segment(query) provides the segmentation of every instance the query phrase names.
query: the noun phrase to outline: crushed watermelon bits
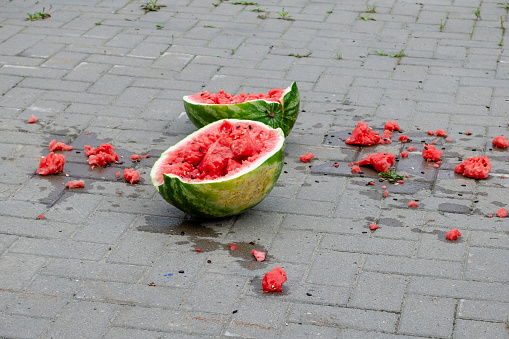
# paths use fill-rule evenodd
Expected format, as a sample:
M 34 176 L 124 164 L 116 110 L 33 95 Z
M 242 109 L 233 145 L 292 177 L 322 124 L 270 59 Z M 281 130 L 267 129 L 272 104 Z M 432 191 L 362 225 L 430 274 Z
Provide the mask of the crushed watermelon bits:
M 408 151 L 404 151 L 400 153 L 402 158 L 404 158 L 408 157 L 409 154 Z
M 395 131 L 400 131 L 400 128 L 396 121 L 387 121 L 384 125 L 384 130 Z
M 361 171 L 360 167 L 355 165 L 353 167 L 352 165 L 351 172 L 353 173 L 357 173 Z
M 386 129 L 382 135 L 380 140 L 379 143 L 382 144 L 387 144 L 392 143 L 391 137 L 392 139 L 391 131 Z
M 85 187 L 85 181 L 83 180 L 72 180 L 66 183 L 65 184 L 65 185 L 68 189 L 81 188 Z
M 275 267 L 271 272 L 266 273 L 262 281 L 262 287 L 264 292 L 282 292 L 282 287 L 283 283 L 287 281 L 287 276 L 285 271 L 280 267 Z
M 56 174 L 62 172 L 64 168 L 65 162 L 65 156 L 61 154 L 56 154 L 51 152 L 45 157 L 41 158 L 40 162 L 39 167 L 36 172 L 37 174 L 42 175 Z
M 407 149 L 408 152 L 416 151 L 417 149 L 417 147 L 413 146 L 409 146 Z
M 308 162 L 312 159 L 314 158 L 314 154 L 310 153 L 305 153 L 307 154 L 302 155 L 299 157 L 300 161 L 307 163 Z
M 419 206 L 419 204 L 415 201 L 411 201 L 408 203 L 408 207 L 411 208 L 415 208 Z
M 233 243 L 228 247 L 230 247 L 230 251 L 238 250 L 237 249 L 237 247 L 235 243 Z
M 437 129 L 435 133 L 436 136 L 447 136 L 447 133 L 442 129 Z
M 354 163 L 360 166 L 369 165 L 373 166 L 374 169 L 379 172 L 386 172 L 394 165 L 395 161 L 395 154 L 383 153 L 379 152 L 376 154 L 369 154 L 358 162 Z
M 461 234 L 458 229 L 453 229 L 449 231 L 448 231 L 445 236 L 446 238 L 447 239 L 451 241 L 457 240 L 461 235 Z
M 501 135 L 496 137 L 492 140 L 492 144 L 497 147 L 501 148 L 505 148 L 509 147 L 509 140 L 505 139 L 508 137 L 504 135 Z
M 407 135 L 400 135 L 398 138 L 398 140 L 402 142 L 402 143 L 406 143 L 408 140 L 409 139 Z
M 92 166 L 105 166 L 112 162 L 119 161 L 119 155 L 114 151 L 115 147 L 108 143 L 105 143 L 96 148 L 93 148 L 88 145 L 85 145 L 85 153 L 88 158 L 89 156 L 88 163 Z
M 134 161 L 138 161 L 144 158 L 149 158 L 149 154 L 144 155 L 140 155 L 136 153 L 137 154 L 133 154 L 130 159 L 132 160 L 130 161 L 136 162 Z
M 370 230 L 374 231 L 375 230 L 379 227 L 377 224 L 372 223 L 370 224 L 369 225 Z
M 491 165 L 490 160 L 485 156 L 480 157 L 475 157 L 469 158 L 453 168 L 455 173 L 463 174 L 464 176 L 473 178 L 478 179 L 484 179 L 488 177 L 491 170 Z
M 424 143 L 423 145 L 423 149 L 422 154 L 423 159 L 430 161 L 439 161 L 443 153 L 443 151 L 441 151 L 437 150 L 435 146 L 428 144 Z
M 508 216 L 509 215 L 508 211 L 504 208 L 500 208 L 497 212 L 496 215 L 497 217 L 504 218 Z
M 31 117 L 26 121 L 29 123 L 35 123 L 39 120 L 33 115 L 31 115 Z
M 138 182 L 140 178 L 140 173 L 132 168 L 129 168 L 124 170 L 124 179 L 132 185 L 133 184 Z
M 42 214 L 41 214 L 35 219 L 39 220 L 43 219 L 46 217 Z
M 349 144 L 360 145 L 373 145 L 379 143 L 380 139 L 379 133 L 372 130 L 367 124 L 359 120 L 357 125 L 352 131 L 350 137 L 346 138 L 345 143 Z
M 50 151 L 52 151 L 52 152 L 56 150 L 69 151 L 73 149 L 73 146 L 67 145 L 63 142 L 56 142 L 56 140 L 54 139 L 50 142 L 49 147 Z
M 258 262 L 260 262 L 264 261 L 266 256 L 266 252 L 259 251 L 255 249 L 253 249 L 252 252 L 253 255 Z

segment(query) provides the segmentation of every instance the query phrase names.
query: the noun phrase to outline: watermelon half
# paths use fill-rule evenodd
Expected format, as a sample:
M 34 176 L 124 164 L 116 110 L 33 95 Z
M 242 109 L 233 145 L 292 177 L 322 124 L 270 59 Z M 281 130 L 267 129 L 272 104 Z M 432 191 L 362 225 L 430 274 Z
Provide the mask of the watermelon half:
M 295 81 L 291 86 L 285 89 L 274 89 L 265 94 L 245 94 L 231 95 L 222 91 L 218 93 L 202 92 L 192 95 L 183 97 L 185 110 L 189 118 L 194 125 L 199 128 L 218 120 L 227 119 L 235 119 L 260 121 L 274 128 L 281 128 L 286 136 L 289 134 L 295 123 L 299 112 L 300 100 L 300 94 Z
M 224 217 L 239 214 L 261 202 L 272 190 L 282 170 L 284 157 L 284 133 L 280 128 L 274 129 L 260 122 L 247 120 L 226 119 L 214 122 L 198 130 L 165 151 L 151 169 L 151 181 L 163 198 L 176 207 L 191 215 L 199 217 Z

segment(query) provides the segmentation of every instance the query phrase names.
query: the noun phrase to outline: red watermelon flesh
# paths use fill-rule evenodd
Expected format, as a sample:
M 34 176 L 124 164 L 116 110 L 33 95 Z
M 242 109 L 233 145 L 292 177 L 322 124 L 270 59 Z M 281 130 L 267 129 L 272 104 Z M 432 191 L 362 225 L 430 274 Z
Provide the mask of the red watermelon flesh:
M 276 147 L 279 141 L 278 130 L 268 130 L 265 126 L 248 122 L 238 121 L 233 125 L 230 121 L 225 121 L 219 125 L 210 127 L 206 134 L 198 134 L 189 142 L 179 145 L 172 152 L 167 154 L 164 160 L 166 164 L 157 168 L 156 175 L 158 182 L 164 182 L 163 173 L 176 175 L 187 182 L 197 182 L 211 180 L 233 175 L 243 169 L 247 168 L 257 160 L 261 158 Z
M 73 146 L 67 145 L 63 142 L 56 142 L 56 140 L 54 139 L 50 142 L 49 147 L 50 151 L 61 150 L 65 151 L 69 151 L 73 149 Z
M 443 151 L 441 151 L 437 150 L 435 146 L 427 144 L 424 144 L 423 147 L 422 155 L 423 159 L 425 159 L 429 161 L 439 161 L 441 156 L 442 156 Z
M 509 140 L 505 139 L 508 138 L 504 135 L 500 135 L 500 136 L 495 137 L 492 142 L 493 145 L 500 148 L 505 148 L 509 147 Z
M 484 179 L 488 177 L 491 170 L 491 165 L 490 161 L 486 156 L 481 157 L 475 157 L 469 158 L 458 165 L 454 167 L 454 172 L 462 174 L 465 176 L 474 178 L 479 179 Z
M 381 172 L 386 172 L 394 165 L 395 161 L 395 155 L 393 154 L 383 153 L 379 152 L 376 154 L 369 154 L 358 162 L 354 163 L 360 166 L 368 165 L 372 165 L 376 171 Z
M 85 187 L 85 181 L 83 180 L 72 180 L 68 182 L 64 185 L 68 188 L 71 189 L 77 188 L 81 188 Z
M 89 158 L 88 163 L 93 166 L 105 166 L 111 162 L 115 162 L 119 160 L 118 154 L 114 151 L 115 147 L 108 143 L 107 143 L 95 148 L 93 148 L 88 145 L 85 145 L 85 153 Z
M 39 168 L 37 169 L 36 173 L 42 175 L 56 174 L 62 172 L 64 168 L 65 160 L 65 156 L 61 154 L 57 154 L 50 152 L 48 156 L 44 157 L 40 160 Z
M 373 145 L 379 143 L 380 139 L 379 133 L 372 130 L 367 124 L 362 121 L 358 121 L 357 125 L 352 131 L 350 136 L 344 141 L 348 144 L 363 145 Z
M 270 90 L 267 94 L 261 93 L 257 94 L 253 93 L 246 94 L 242 93 L 236 95 L 232 95 L 222 91 L 218 93 L 213 93 L 206 91 L 198 93 L 193 95 L 188 98 L 189 99 L 196 103 L 209 104 L 234 104 L 243 103 L 249 101 L 258 100 L 262 99 L 266 101 L 273 102 L 279 102 L 285 90 L 286 89 L 281 88 Z

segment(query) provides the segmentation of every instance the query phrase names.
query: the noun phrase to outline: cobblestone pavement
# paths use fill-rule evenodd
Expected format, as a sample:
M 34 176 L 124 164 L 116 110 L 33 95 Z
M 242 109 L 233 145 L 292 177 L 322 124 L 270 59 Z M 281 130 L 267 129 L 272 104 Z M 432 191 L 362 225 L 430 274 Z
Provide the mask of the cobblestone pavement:
M 288 0 L 252 2 L 224 0 L 159 0 L 160 10 L 144 12 L 141 1 L 111 0 L 0 0 L 0 197 L 0 337 L 11 338 L 423 338 L 509 338 L 509 219 L 495 217 L 497 210 L 509 206 L 509 151 L 492 147 L 492 137 L 509 134 L 509 58 L 505 50 L 507 10 L 495 0 L 376 0 Z M 284 171 L 271 195 L 247 214 L 220 220 L 195 220 L 163 201 L 150 182 L 149 171 L 160 153 L 196 129 L 183 112 L 182 96 L 202 91 L 259 92 L 288 86 L 296 80 L 301 92 L 301 113 L 287 141 Z M 343 140 L 360 119 L 379 131 L 388 120 L 395 120 L 412 141 L 402 145 L 395 134 L 393 143 L 368 147 L 348 147 Z M 378 151 L 395 153 L 397 173 L 409 176 L 399 185 L 379 181 L 375 172 L 363 166 L 364 176 L 352 175 L 348 163 Z M 41 176 L 34 173 L 53 138 L 76 147 L 66 154 L 65 174 Z M 83 151 L 84 145 L 96 146 L 109 141 L 123 158 L 111 167 L 90 169 Z M 483 155 L 490 157 L 493 167 L 488 179 L 476 180 L 453 173 L 454 166 L 468 157 Z M 262 293 L 262 276 L 278 265 L 289 274 L 282 293 Z M 421 158 L 422 142 L 433 143 L 444 152 L 438 169 Z M 132 166 L 141 172 L 141 182 L 132 186 L 115 177 L 116 172 Z M 85 189 L 64 190 L 63 181 L 85 179 Z M 251 248 L 267 251 L 267 261 L 257 263 L 251 255 Z M 463 235 L 456 241 L 445 241 L 446 231 L 458 227 Z M 452 141 L 425 133 L 443 128 Z M 299 161 L 299 155 L 309 152 L 316 155 L 307 165 Z M 135 164 L 128 159 L 135 153 L 151 155 Z M 38 12 L 52 15 L 45 19 L 25 20 Z M 407 158 L 400 158 L 400 151 L 416 145 Z M 407 207 L 412 199 L 420 204 L 416 209 Z M 26 123 L 33 114 L 39 122 Z M 370 222 L 381 226 L 370 232 Z M 229 244 L 236 243 L 238 250 L 230 251 Z

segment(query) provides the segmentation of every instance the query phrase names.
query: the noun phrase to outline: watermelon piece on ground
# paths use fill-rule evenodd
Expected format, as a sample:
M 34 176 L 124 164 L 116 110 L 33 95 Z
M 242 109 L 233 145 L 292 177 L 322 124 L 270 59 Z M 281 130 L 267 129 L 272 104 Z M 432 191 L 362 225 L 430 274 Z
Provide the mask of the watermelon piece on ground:
M 509 145 L 509 140 L 505 139 L 508 137 L 504 135 L 501 135 L 496 137 L 492 140 L 492 144 L 497 147 L 502 148 L 507 148 Z
M 389 121 L 384 124 L 384 130 L 395 131 L 399 131 L 400 129 L 399 125 L 394 121 Z
M 68 182 L 65 185 L 68 189 L 81 188 L 85 187 L 85 181 L 83 180 L 72 180 Z
M 148 158 L 149 156 L 149 154 L 144 155 L 140 155 L 136 153 L 137 154 L 133 154 L 130 159 L 134 162 L 140 160 L 144 158 Z
M 307 163 L 308 162 L 312 159 L 314 158 L 314 154 L 310 153 L 304 153 L 306 154 L 302 155 L 299 157 L 300 161 Z
M 404 151 L 400 153 L 402 158 L 404 158 L 408 157 L 409 154 L 408 151 Z
M 402 142 L 402 143 L 406 143 L 408 140 L 409 139 L 407 135 L 400 135 L 398 138 L 398 140 Z
M 262 281 L 262 287 L 264 292 L 282 292 L 282 287 L 283 283 L 287 281 L 287 276 L 285 271 L 280 267 L 275 267 L 271 272 L 266 273 Z
M 387 144 L 392 143 L 391 137 L 392 139 L 391 131 L 389 130 L 384 130 L 384 133 L 383 133 L 379 142 L 381 144 Z
M 488 177 L 491 170 L 491 165 L 490 160 L 485 155 L 481 157 L 475 157 L 469 158 L 458 165 L 454 167 L 454 172 L 461 174 L 467 177 L 470 177 L 478 179 L 484 179 Z
M 73 146 L 67 145 L 63 142 L 56 142 L 56 140 L 54 139 L 50 142 L 49 147 L 50 151 L 52 151 L 52 152 L 56 150 L 69 151 L 73 149 Z
M 453 229 L 449 231 L 448 231 L 445 236 L 446 238 L 447 239 L 451 241 L 457 240 L 461 235 L 461 234 L 458 229 Z
M 51 152 L 45 157 L 41 158 L 40 162 L 39 167 L 36 172 L 38 174 L 43 175 L 56 174 L 62 172 L 64 168 L 65 162 L 65 156 L 61 154 L 56 154 Z
M 437 137 L 438 136 L 447 136 L 447 133 L 442 129 L 437 129 L 435 133 Z
M 441 151 L 437 150 L 435 146 L 428 144 L 424 144 L 423 147 L 422 155 L 423 159 L 430 161 L 439 161 L 441 156 L 442 156 L 443 151 Z
M 138 182 L 140 178 L 140 173 L 132 168 L 128 168 L 124 170 L 124 174 L 123 175 L 125 180 L 131 184 L 131 185 Z
M 29 123 L 35 123 L 39 120 L 33 115 L 31 115 L 31 117 L 26 121 Z
M 497 212 L 497 214 L 496 212 L 497 217 L 504 218 L 508 216 L 509 215 L 508 211 L 504 208 L 500 208 Z
M 379 133 L 372 130 L 367 124 L 362 121 L 358 121 L 357 125 L 352 131 L 350 136 L 344 141 L 348 144 L 359 145 L 373 145 L 379 143 L 380 139 Z
M 115 147 L 108 143 L 105 143 L 96 148 L 93 148 L 88 145 L 85 145 L 85 153 L 88 158 L 89 156 L 88 163 L 92 166 L 105 166 L 112 162 L 115 162 L 119 160 L 118 154 L 114 151 Z
M 417 147 L 413 146 L 409 146 L 407 149 L 408 152 L 416 151 L 417 149 Z
M 419 206 L 419 204 L 415 201 L 411 201 L 408 203 L 408 207 L 411 208 L 415 208 Z
M 253 248 L 252 253 L 258 262 L 260 262 L 264 261 L 266 256 L 266 252 L 259 251 Z
M 374 169 L 379 172 L 386 172 L 394 165 L 395 161 L 395 154 L 383 153 L 379 152 L 376 154 L 369 154 L 358 162 L 353 163 L 360 166 L 369 165 L 373 166 Z
M 370 230 L 374 231 L 375 230 L 379 227 L 377 224 L 372 223 L 370 224 L 369 225 Z

